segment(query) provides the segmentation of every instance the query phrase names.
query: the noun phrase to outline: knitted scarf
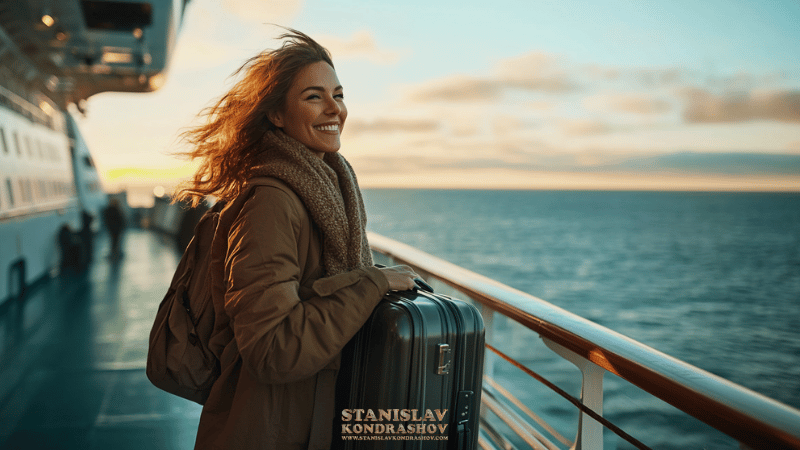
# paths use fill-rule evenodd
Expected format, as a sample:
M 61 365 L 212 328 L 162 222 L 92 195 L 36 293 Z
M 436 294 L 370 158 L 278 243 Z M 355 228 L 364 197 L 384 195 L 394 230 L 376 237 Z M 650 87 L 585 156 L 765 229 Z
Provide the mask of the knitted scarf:
M 290 137 L 280 130 L 266 132 L 263 142 L 265 150 L 257 156 L 256 166 L 251 175 L 277 178 L 288 185 L 302 200 L 312 219 L 322 234 L 323 253 L 322 258 L 327 277 L 355 269 L 372 266 L 373 262 L 366 235 L 366 224 L 367 220 L 361 193 L 351 166 L 340 153 L 326 153 L 322 160 L 302 143 Z

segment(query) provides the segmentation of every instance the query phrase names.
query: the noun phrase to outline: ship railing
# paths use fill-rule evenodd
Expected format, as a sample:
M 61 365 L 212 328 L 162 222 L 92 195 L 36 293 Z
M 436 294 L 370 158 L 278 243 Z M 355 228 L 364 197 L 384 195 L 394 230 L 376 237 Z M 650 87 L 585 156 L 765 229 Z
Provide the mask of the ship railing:
M 624 446 L 645 449 L 650 447 L 603 417 L 604 376 L 609 373 L 693 417 L 739 442 L 740 449 L 800 449 L 800 411 L 679 360 L 533 296 L 399 242 L 371 232 L 369 240 L 377 262 L 406 264 L 412 267 L 439 291 L 471 302 L 480 310 L 485 322 L 487 343 L 482 398 L 479 444 L 482 449 L 511 449 L 516 448 L 601 450 L 604 444 L 604 430 L 614 433 L 617 440 L 627 441 Z M 529 382 L 522 388 L 495 380 L 495 372 L 508 364 L 552 390 L 553 394 L 564 398 L 578 409 L 574 439 L 566 438 L 517 398 L 537 389 Z M 530 368 L 535 363 L 525 356 L 527 346 L 532 344 L 523 339 L 508 339 L 508 333 L 496 333 L 495 328 L 507 326 L 501 322 L 510 320 L 512 325 L 539 336 L 547 348 L 579 369 L 580 398 L 573 396 Z

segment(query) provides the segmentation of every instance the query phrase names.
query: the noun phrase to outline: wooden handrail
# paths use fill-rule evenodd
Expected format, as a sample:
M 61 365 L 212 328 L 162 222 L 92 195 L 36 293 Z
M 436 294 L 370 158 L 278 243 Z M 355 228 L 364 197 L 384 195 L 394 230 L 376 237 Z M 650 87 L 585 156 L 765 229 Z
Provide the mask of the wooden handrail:
M 396 241 L 370 232 L 369 239 L 372 249 L 410 266 L 464 293 L 474 300 L 504 315 L 611 372 L 666 402 L 755 449 L 800 449 L 800 411 L 660 352 L 654 349 L 535 297 Z

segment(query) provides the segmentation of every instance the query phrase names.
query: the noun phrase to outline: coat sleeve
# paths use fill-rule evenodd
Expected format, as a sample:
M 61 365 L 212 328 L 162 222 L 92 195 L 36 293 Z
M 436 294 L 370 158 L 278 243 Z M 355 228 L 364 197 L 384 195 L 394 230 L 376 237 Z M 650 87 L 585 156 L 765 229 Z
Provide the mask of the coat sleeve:
M 244 205 L 228 236 L 228 249 L 225 265 L 226 284 L 225 311 L 229 317 L 244 365 L 260 381 L 266 383 L 287 383 L 310 377 L 329 364 L 361 327 L 388 289 L 386 277 L 375 267 L 360 269 L 317 281 L 312 288 L 316 295 L 301 302 L 299 295 L 301 271 L 299 265 L 298 242 L 305 212 L 287 193 L 276 187 L 259 187 Z

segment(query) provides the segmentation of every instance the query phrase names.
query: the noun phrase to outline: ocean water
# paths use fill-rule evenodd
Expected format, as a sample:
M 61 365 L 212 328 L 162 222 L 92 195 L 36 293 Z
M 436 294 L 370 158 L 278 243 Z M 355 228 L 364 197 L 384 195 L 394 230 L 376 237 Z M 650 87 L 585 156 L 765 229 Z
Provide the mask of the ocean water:
M 540 298 L 682 360 L 796 408 L 800 408 L 800 194 L 753 193 L 391 190 L 369 189 L 364 192 L 370 230 L 405 243 Z M 735 443 L 665 405 L 607 374 L 604 415 L 653 448 L 737 448 Z M 498 333 L 508 333 L 514 355 L 574 395 L 579 395 L 580 384 L 574 373 L 566 374 L 568 364 L 546 351 L 525 350 L 535 337 L 501 322 Z M 563 430 L 575 425 L 572 407 L 525 388 L 525 401 L 544 406 Z M 511 384 L 524 383 L 512 370 L 499 370 L 496 376 Z M 608 436 L 606 448 L 630 448 L 629 444 Z

